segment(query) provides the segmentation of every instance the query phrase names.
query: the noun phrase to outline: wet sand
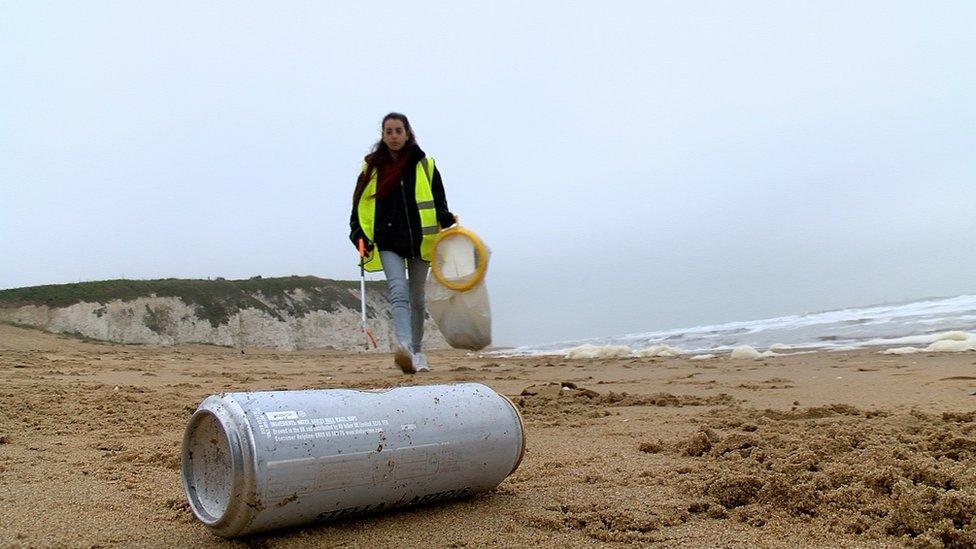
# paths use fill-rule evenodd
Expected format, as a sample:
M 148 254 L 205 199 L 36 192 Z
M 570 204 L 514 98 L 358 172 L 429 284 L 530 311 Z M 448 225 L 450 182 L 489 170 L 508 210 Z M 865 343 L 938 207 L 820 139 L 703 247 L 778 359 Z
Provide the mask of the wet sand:
M 388 354 L 327 351 L 286 352 L 201 346 L 159 347 L 90 343 L 0 324 L 0 546 L 339 547 L 584 546 L 753 547 L 840 546 L 974 546 L 976 538 L 976 353 L 881 355 L 874 351 L 808 354 L 753 360 L 664 358 L 565 360 L 559 357 L 505 359 L 448 351 L 430 352 L 431 374 L 408 377 L 399 373 Z M 214 537 L 190 514 L 179 483 L 179 444 L 187 418 L 205 396 L 223 391 L 344 387 L 367 388 L 477 380 L 512 398 L 523 411 L 528 437 L 527 453 L 519 469 L 493 492 L 472 498 L 229 541 Z

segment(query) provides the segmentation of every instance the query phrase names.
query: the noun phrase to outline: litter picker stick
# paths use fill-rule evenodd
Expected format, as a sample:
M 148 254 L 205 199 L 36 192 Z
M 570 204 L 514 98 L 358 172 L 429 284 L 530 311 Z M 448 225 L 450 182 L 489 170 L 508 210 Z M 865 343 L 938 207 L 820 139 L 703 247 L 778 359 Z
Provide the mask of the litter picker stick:
M 365 282 L 365 271 L 364 266 L 366 254 L 365 249 L 365 242 L 361 237 L 358 241 L 358 248 L 360 259 L 361 281 L 361 328 L 366 336 L 365 349 L 368 350 L 371 342 L 375 349 L 378 347 L 376 339 L 366 324 Z

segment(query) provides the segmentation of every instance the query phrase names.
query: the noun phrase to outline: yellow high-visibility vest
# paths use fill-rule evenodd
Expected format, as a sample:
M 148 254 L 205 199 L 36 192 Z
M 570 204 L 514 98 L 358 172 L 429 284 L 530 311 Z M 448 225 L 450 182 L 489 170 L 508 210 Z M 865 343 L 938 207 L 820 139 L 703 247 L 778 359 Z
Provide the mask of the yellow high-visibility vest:
M 416 172 L 415 197 L 420 214 L 422 237 L 420 249 L 422 259 L 430 262 L 434 241 L 440 229 L 437 219 L 432 187 L 432 178 L 434 171 L 434 159 L 428 156 L 416 163 Z M 374 243 L 373 250 L 367 254 L 364 264 L 365 271 L 375 272 L 383 269 L 380 257 L 379 251 L 375 245 L 375 217 L 376 201 L 375 196 L 378 178 L 378 170 L 374 169 L 357 205 L 357 214 L 360 226 L 368 239 Z M 365 162 L 361 171 L 365 172 L 367 166 Z

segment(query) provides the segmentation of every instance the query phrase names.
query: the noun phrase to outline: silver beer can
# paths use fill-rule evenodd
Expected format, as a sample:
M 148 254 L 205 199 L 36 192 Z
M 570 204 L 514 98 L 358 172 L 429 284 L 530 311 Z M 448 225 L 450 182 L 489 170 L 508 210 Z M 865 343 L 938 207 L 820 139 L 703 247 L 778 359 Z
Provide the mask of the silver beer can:
M 352 515 L 453 498 L 490 490 L 499 484 L 518 467 L 526 446 L 521 416 L 509 400 L 483 384 L 465 383 L 372 390 L 343 389 L 225 393 L 205 398 L 189 421 L 182 440 L 182 482 L 192 513 L 218 536 L 234 537 L 272 529 L 348 517 Z

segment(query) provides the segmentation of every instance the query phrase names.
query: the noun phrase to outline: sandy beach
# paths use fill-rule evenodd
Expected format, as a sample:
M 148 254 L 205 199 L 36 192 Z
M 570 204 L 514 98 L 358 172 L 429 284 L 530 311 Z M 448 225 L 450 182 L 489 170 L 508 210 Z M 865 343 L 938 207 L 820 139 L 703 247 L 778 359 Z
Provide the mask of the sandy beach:
M 821 546 L 971 546 L 976 544 L 976 352 L 881 355 L 875 350 L 805 354 L 753 360 L 666 358 L 587 359 L 481 357 L 454 350 L 430 352 L 431 374 L 406 377 L 396 370 L 388 354 L 370 352 L 245 350 L 205 346 L 157 347 L 93 343 L 0 324 L 0 545 L 7 547 L 92 547 L 137 546 L 204 547 L 563 546 L 772 547 Z M 224 391 L 345 387 L 364 388 L 477 381 L 511 397 L 524 414 L 528 451 L 519 469 L 493 492 L 466 499 L 230 541 L 215 537 L 190 514 L 179 481 L 179 443 L 188 417 L 205 396 Z

